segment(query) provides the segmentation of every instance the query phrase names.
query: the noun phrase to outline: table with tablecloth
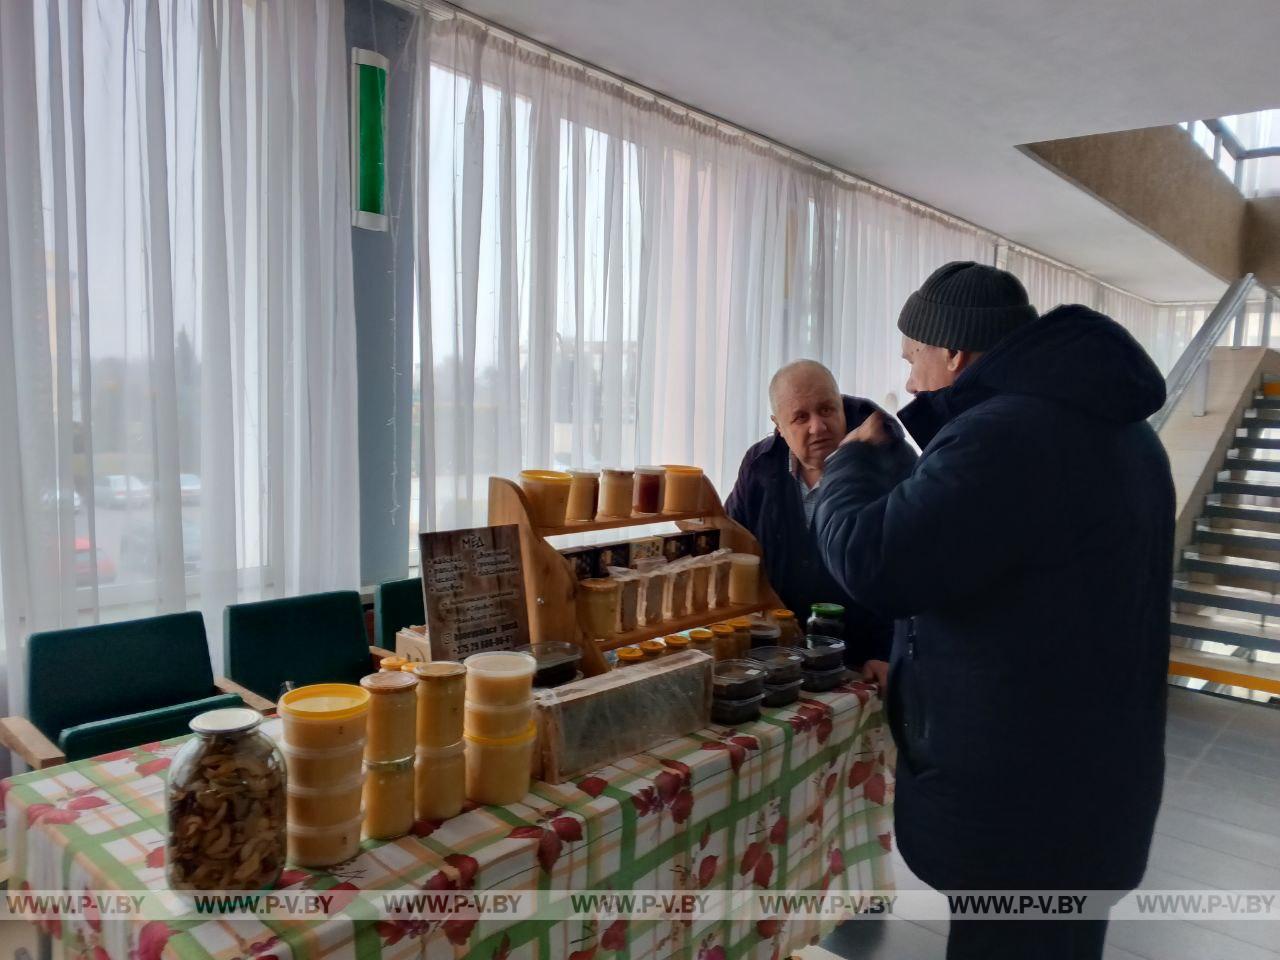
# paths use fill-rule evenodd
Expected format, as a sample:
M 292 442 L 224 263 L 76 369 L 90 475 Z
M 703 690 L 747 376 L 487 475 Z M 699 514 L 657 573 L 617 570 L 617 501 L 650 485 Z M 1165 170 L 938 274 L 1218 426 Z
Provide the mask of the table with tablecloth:
M 854 681 L 826 694 L 807 693 L 797 705 L 765 710 L 762 719 L 733 728 L 711 726 L 558 787 L 536 781 L 524 802 L 506 807 L 475 807 L 445 822 L 419 821 L 411 835 L 391 842 L 365 841 L 357 857 L 326 872 L 288 868 L 278 886 L 299 890 L 465 889 L 484 890 L 816 890 L 850 892 L 890 889 L 892 779 L 884 761 L 889 742 L 875 688 Z M 285 920 L 251 915 L 105 922 L 90 915 L 43 921 L 70 956 L 91 960 L 392 960 L 404 957 L 572 960 L 679 957 L 688 960 L 777 959 L 827 933 L 835 919 L 797 914 L 764 921 L 736 918 L 683 921 L 666 919 L 467 921 L 364 919 L 355 908 L 319 918 Z M 164 888 L 164 773 L 184 737 L 17 776 L 2 783 L 10 890 L 125 891 Z

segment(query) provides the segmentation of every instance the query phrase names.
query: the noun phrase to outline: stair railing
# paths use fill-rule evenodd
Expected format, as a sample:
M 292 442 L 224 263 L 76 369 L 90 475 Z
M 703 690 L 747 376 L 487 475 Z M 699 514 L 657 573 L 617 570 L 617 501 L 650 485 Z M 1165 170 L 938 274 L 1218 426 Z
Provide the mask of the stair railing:
M 1244 322 L 1243 314 L 1247 298 L 1255 283 L 1254 275 L 1249 273 L 1233 282 L 1178 359 L 1166 378 L 1166 400 L 1163 406 L 1149 418 L 1149 423 L 1158 432 L 1189 388 L 1192 392 L 1193 416 L 1204 416 L 1207 406 L 1210 360 L 1214 346 L 1218 344 L 1228 323 L 1236 319 L 1237 325 L 1233 345 L 1237 347 L 1241 345 Z

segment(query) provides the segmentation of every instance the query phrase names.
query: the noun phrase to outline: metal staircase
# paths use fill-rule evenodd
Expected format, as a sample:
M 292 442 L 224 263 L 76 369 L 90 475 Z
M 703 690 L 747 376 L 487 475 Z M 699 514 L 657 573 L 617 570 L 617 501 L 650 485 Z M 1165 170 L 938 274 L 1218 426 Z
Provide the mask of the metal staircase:
M 1280 382 L 1263 382 L 1235 432 L 1235 445 L 1230 449 L 1195 528 L 1192 542 L 1184 551 L 1173 590 L 1171 674 L 1178 682 L 1262 700 L 1280 696 Z

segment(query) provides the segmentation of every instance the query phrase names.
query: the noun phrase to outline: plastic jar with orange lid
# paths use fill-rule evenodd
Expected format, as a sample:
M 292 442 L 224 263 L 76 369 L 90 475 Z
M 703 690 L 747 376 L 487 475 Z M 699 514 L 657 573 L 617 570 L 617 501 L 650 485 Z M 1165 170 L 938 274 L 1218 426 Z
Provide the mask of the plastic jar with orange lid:
M 618 668 L 629 666 L 642 662 L 646 659 L 644 653 L 636 646 L 625 646 L 616 650 L 616 664 Z
M 770 616 L 777 625 L 780 631 L 779 645 L 786 647 L 794 646 L 800 644 L 804 635 L 799 623 L 793 611 L 784 607 L 770 611 Z
M 407 658 L 397 655 L 380 658 L 379 665 L 380 671 L 401 671 L 408 662 Z
M 529 503 L 531 518 L 536 526 L 557 527 L 564 525 L 572 480 L 570 473 L 546 470 L 521 470 L 520 483 Z
M 666 649 L 666 655 L 672 655 L 683 652 L 692 648 L 692 642 L 689 636 L 676 634 L 668 636 L 664 638 L 664 642 Z
M 716 623 L 711 626 L 709 631 L 712 635 L 713 641 L 713 655 L 717 661 L 736 659 L 738 648 L 737 634 L 733 626 L 727 623 Z
M 737 617 L 726 622 L 733 629 L 735 641 L 735 654 L 734 659 L 741 659 L 746 657 L 751 645 L 751 628 L 754 622 L 748 617 Z
M 699 627 L 689 630 L 687 635 L 690 642 L 689 649 L 699 650 L 713 657 L 716 657 L 715 640 L 715 634 L 712 629 Z
M 649 639 L 641 642 L 638 646 L 646 660 L 654 660 L 666 655 L 667 649 L 665 643 L 659 639 Z

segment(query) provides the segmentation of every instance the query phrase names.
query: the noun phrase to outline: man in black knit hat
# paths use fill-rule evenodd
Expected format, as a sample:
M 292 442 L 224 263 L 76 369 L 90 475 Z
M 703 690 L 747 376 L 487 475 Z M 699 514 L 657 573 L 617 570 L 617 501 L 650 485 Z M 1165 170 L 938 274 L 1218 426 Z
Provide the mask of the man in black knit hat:
M 895 824 L 902 856 L 917 875 L 939 890 L 1112 891 L 1087 899 L 1084 919 L 1018 920 L 962 919 L 953 902 L 948 958 L 1100 958 L 1108 905 L 1142 879 L 1161 795 L 1174 523 L 1173 486 L 1166 453 L 1146 421 L 1165 401 L 1164 379 L 1139 344 L 1117 323 L 1081 305 L 1066 305 L 1038 317 L 1016 277 L 988 266 L 958 261 L 941 267 L 908 300 L 898 321 L 914 399 L 898 416 L 923 450 L 917 464 L 904 471 L 882 445 L 886 435 L 874 416 L 853 431 L 827 462 L 814 525 L 821 551 L 833 576 L 865 607 L 897 620 L 886 696 L 898 753 Z

